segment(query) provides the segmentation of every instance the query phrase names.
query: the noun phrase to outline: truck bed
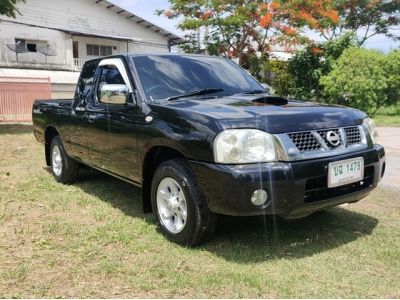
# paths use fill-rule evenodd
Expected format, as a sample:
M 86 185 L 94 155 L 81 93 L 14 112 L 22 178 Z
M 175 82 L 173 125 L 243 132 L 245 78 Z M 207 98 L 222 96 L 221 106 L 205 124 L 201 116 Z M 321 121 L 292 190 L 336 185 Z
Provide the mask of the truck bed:
M 50 99 L 45 99 L 35 100 L 33 106 L 33 108 L 38 107 L 60 107 L 71 106 L 74 100 L 75 99 L 71 98 L 69 99 L 56 99 L 58 100 Z
M 38 141 L 44 142 L 45 126 L 50 124 L 55 126 L 64 132 L 68 131 L 68 117 L 70 116 L 73 103 L 73 99 L 66 99 L 50 100 L 51 99 L 35 100 L 33 106 L 32 115 L 32 119 L 34 126 L 34 133 Z

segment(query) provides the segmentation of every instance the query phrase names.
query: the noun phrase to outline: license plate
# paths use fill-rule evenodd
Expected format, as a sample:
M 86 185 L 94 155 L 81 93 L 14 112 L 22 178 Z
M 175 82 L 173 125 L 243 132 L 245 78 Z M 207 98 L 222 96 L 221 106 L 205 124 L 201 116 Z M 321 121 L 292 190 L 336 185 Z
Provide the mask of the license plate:
M 334 162 L 330 163 L 328 169 L 328 187 L 330 188 L 344 185 L 359 181 L 363 179 L 364 175 L 364 159 L 361 157 L 356 158 Z

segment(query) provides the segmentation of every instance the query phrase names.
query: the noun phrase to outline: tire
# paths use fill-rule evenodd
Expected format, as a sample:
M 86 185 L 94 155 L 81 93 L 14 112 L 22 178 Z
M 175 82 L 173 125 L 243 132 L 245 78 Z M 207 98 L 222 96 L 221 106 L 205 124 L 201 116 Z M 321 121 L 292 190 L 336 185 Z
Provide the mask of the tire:
M 216 224 L 217 216 L 209 210 L 203 195 L 197 183 L 194 175 L 190 167 L 184 159 L 176 159 L 165 162 L 158 167 L 153 177 L 152 183 L 151 194 L 152 207 L 160 230 L 169 240 L 182 245 L 191 247 L 199 245 L 209 240 L 213 235 Z
M 59 136 L 55 136 L 52 140 L 50 148 L 50 158 L 52 173 L 57 182 L 64 183 L 62 184 L 67 184 L 75 182 L 78 177 L 79 173 L 79 164 L 67 155 L 61 139 Z

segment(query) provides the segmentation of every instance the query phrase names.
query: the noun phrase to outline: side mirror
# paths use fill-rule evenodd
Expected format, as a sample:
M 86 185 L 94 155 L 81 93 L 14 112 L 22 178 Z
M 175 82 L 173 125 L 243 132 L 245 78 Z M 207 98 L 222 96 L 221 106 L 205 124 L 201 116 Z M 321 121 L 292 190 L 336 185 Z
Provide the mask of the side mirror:
M 129 90 L 127 86 L 122 84 L 106 84 L 102 86 L 101 85 L 100 93 L 100 97 L 99 101 L 102 103 L 113 104 L 122 104 L 122 105 L 127 103 L 127 99 L 129 94 Z

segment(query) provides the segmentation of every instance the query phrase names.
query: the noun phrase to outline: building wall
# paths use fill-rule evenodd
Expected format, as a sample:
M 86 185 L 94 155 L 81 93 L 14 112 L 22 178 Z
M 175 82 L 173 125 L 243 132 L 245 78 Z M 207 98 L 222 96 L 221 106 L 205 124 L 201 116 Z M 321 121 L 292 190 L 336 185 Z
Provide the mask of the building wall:
M 96 4 L 94 0 L 70 0 L 66 1 L 58 0 L 29 0 L 24 3 L 18 5 L 20 11 L 22 15 L 18 15 L 16 21 L 18 22 L 53 28 L 62 29 L 84 33 L 135 38 L 147 43 L 163 45 L 167 48 L 168 42 L 168 38 L 137 22 L 136 18 L 128 19 L 125 15 L 120 15 L 100 4 Z M 7 19 L 5 16 L 0 18 Z
M 101 1 L 97 5 L 95 0 L 26 0 L 25 3 L 19 3 L 18 8 L 22 15 L 17 14 L 16 20 L 0 15 L 0 77 L 25 78 L 50 78 L 52 99 L 63 98 L 72 98 L 79 75 L 78 70 L 85 60 L 95 58 L 87 55 L 87 44 L 112 46 L 112 54 L 155 52 L 168 52 L 168 37 L 163 36 L 167 33 L 150 25 L 145 26 L 143 20 L 133 17 L 129 19 L 127 14 L 123 13 L 119 14 L 111 9 L 107 9 Z M 47 46 L 56 51 L 57 56 L 48 56 L 46 65 L 46 58 L 43 54 L 31 52 L 19 54 L 18 59 L 19 63 L 16 63 L 16 53 L 7 48 L 7 44 L 15 44 L 15 38 L 34 42 L 43 46 Z M 73 41 L 78 41 L 80 60 L 76 61 L 73 56 Z M 97 35 L 103 37 L 93 37 Z M 155 32 L 157 29 L 160 33 Z
M 69 34 L 71 41 L 71 46 L 73 41 L 78 42 L 78 48 L 79 60 L 85 61 L 91 59 L 97 58 L 97 56 L 91 56 L 87 54 L 87 44 L 93 45 L 112 46 L 112 55 L 123 54 L 127 53 L 127 49 L 126 42 L 114 40 L 91 37 L 78 36 Z
M 55 83 L 51 83 L 51 98 L 54 99 L 69 99 L 74 97 L 75 92 L 76 84 L 69 84 Z
M 6 22 L 0 22 L 0 61 L 5 62 L 16 62 L 16 53 L 7 49 L 7 44 L 15 44 L 15 39 L 21 39 L 39 41 L 43 41 L 43 43 L 48 45 L 57 52 L 57 56 L 47 56 L 48 63 L 61 64 L 71 64 L 72 52 L 72 42 L 68 41 L 67 35 L 63 32 L 57 30 L 53 30 L 41 28 L 36 28 L 24 25 L 13 24 Z M 28 52 L 30 53 L 19 53 L 19 62 L 30 62 L 45 63 L 45 56 L 40 53 Z
M 16 62 L 17 54 L 7 48 L 7 44 L 15 44 L 15 39 L 38 41 L 56 51 L 57 55 L 46 57 L 49 64 L 67 65 L 72 66 L 77 65 L 81 66 L 85 60 L 96 57 L 87 55 L 86 44 L 113 46 L 113 54 L 155 52 L 160 53 L 168 51 L 168 38 L 141 24 L 135 18 L 129 19 L 124 15 L 120 15 L 113 11 L 91 0 L 71 0 L 67 1 L 57 0 L 29 0 L 19 5 L 19 9 L 22 15 L 18 15 L 15 20 L 0 15 L 0 62 Z M 44 63 L 46 58 L 43 54 L 30 52 L 28 53 L 19 53 L 18 58 L 19 62 Z M 135 39 L 130 41 L 123 41 L 107 37 L 103 38 L 93 37 L 67 33 L 63 31 L 47 28 L 54 28 L 83 33 Z M 73 59 L 73 41 L 77 41 L 79 46 L 79 61 Z

